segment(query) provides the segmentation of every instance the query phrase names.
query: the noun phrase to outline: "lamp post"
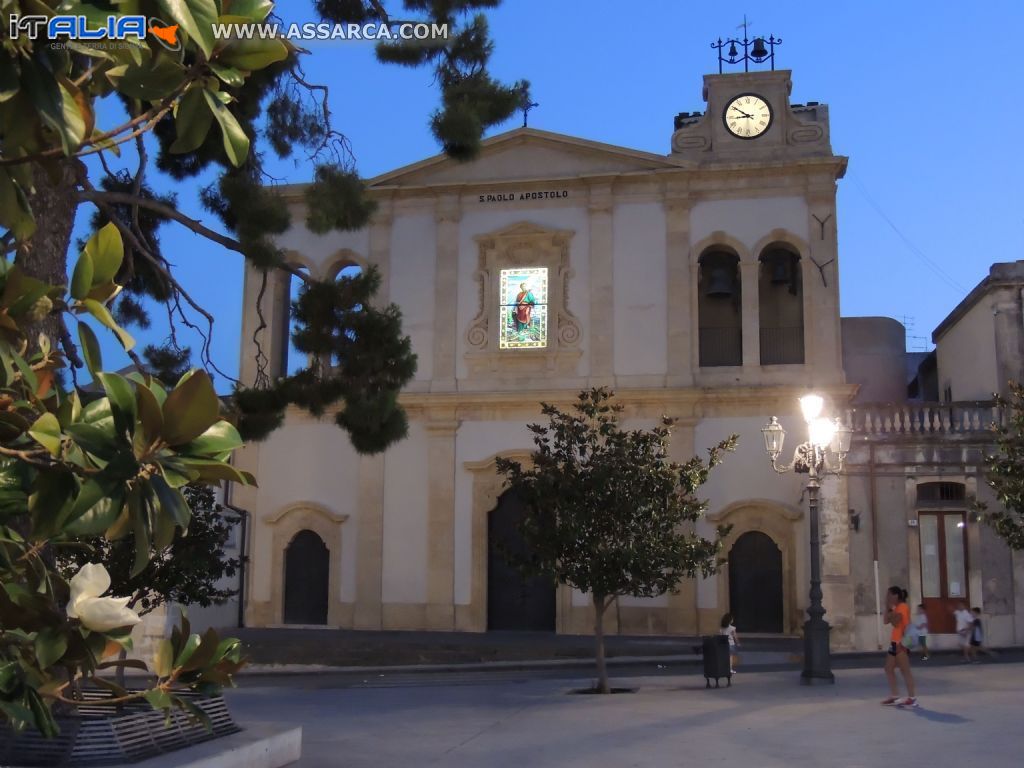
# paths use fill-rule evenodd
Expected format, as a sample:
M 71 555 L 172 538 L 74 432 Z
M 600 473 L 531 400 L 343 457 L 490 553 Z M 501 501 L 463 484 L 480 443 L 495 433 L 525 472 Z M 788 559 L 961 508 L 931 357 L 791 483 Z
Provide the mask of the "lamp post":
M 830 626 L 824 618 L 825 610 L 822 603 L 819 528 L 818 493 L 820 476 L 840 473 L 849 449 L 852 430 L 842 424 L 838 418 L 833 421 L 820 415 L 825 403 L 820 396 L 812 394 L 800 398 L 800 406 L 808 428 L 808 440 L 797 446 L 791 464 L 781 466 L 776 462 L 782 451 L 785 432 L 774 415 L 762 430 L 766 450 L 774 470 L 780 474 L 790 471 L 808 474 L 806 487 L 809 503 L 810 531 L 810 581 L 808 618 L 804 625 L 804 668 L 801 674 L 801 684 L 834 683 L 834 676 L 831 670 L 829 640 Z

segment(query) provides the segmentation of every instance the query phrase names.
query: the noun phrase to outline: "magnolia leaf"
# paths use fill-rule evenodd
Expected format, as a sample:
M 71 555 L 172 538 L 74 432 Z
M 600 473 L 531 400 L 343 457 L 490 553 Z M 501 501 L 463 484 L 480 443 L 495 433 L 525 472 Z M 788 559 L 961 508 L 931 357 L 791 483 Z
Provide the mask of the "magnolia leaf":
M 79 322 L 78 327 L 78 332 L 81 350 L 88 370 L 94 376 L 103 368 L 100 346 L 97 338 L 93 330 L 85 322 Z
M 55 457 L 59 455 L 61 443 L 61 429 L 57 417 L 52 413 L 46 413 L 39 417 L 29 430 L 29 434 Z
M 203 144 L 212 125 L 214 116 L 210 109 L 201 87 L 194 87 L 186 93 L 177 106 L 175 112 L 175 125 L 177 137 L 170 148 L 170 152 L 177 154 L 195 151 Z
M 217 119 L 222 131 L 225 151 L 230 162 L 236 167 L 242 166 L 248 155 L 250 144 L 250 140 L 235 117 L 220 99 L 208 90 L 204 90 L 203 94 L 213 115 Z
M 200 635 L 193 633 L 188 638 L 184 646 L 173 663 L 175 667 L 182 667 L 186 665 L 200 645 L 201 639 Z
M 37 634 L 34 644 L 34 648 L 39 665 L 42 669 L 46 669 L 61 659 L 67 650 L 68 645 L 67 637 L 54 627 L 46 627 Z
M 87 297 L 92 285 L 94 273 L 94 267 L 92 259 L 88 252 L 84 252 L 80 256 L 75 267 L 72 278 L 70 288 L 71 297 L 77 300 L 82 300 Z
M 263 21 L 273 9 L 274 5 L 272 0 L 232 0 L 229 7 L 230 13 L 237 16 L 244 17 L 248 20 L 259 22 Z
M 94 480 L 89 480 L 83 486 L 64 527 L 66 533 L 76 536 L 98 535 L 109 529 L 120 515 L 124 504 L 123 490 L 119 487 L 104 486 Z
M 215 41 L 213 24 L 218 20 L 218 10 L 214 0 L 157 0 L 165 18 L 169 17 L 173 22 L 177 23 L 193 42 L 202 50 L 206 57 L 210 58 Z
M 115 333 L 124 348 L 129 351 L 135 346 L 135 341 L 132 336 L 119 326 L 113 318 L 109 311 L 104 305 L 93 299 L 86 299 L 81 302 L 85 309 L 104 325 Z
M 181 382 L 170 394 L 163 406 L 164 428 L 163 437 L 170 446 L 178 446 L 195 440 L 220 419 L 220 404 L 209 376 L 205 371 L 198 370 L 183 378 Z
M 150 483 L 156 495 L 162 510 L 183 532 L 187 530 L 191 517 L 191 510 L 182 493 L 176 488 L 172 488 L 167 482 L 162 475 L 154 474 L 150 479 Z
M 135 550 L 135 556 L 133 566 L 130 572 L 130 577 L 133 578 L 142 572 L 150 562 L 151 556 L 151 532 L 149 524 L 149 516 L 144 506 L 146 502 L 143 498 L 142 485 L 138 484 L 133 487 L 126 500 L 126 506 L 132 519 Z
M 171 674 L 173 668 L 174 652 L 172 644 L 170 639 L 165 638 L 158 643 L 152 666 L 154 674 L 161 678 L 166 677 Z
M 117 451 L 117 446 L 111 431 L 106 430 L 94 424 L 82 423 L 72 423 L 65 428 L 65 432 L 85 451 L 103 461 L 109 461 Z M 111 427 L 113 422 L 111 418 Z
M 167 458 L 163 458 L 157 462 L 163 476 L 169 485 L 173 488 L 180 488 L 198 479 L 199 475 L 199 471 L 191 469 L 184 465 L 180 460 Z
M 124 256 L 124 248 L 122 236 L 117 227 L 112 222 L 107 224 L 95 233 L 88 241 L 83 255 L 87 255 L 91 258 L 93 265 L 93 274 L 89 287 L 93 288 L 112 282 L 121 266 Z M 77 299 L 84 297 L 73 296 Z
M 134 391 L 128 381 L 120 375 L 112 373 L 99 373 L 95 376 L 108 396 L 118 438 L 134 435 L 136 420 L 136 400 Z
M 181 457 L 181 461 L 188 469 L 198 473 L 197 479 L 209 483 L 213 483 L 225 480 L 239 483 L 245 485 L 256 486 L 255 478 L 252 474 L 238 469 L 232 465 L 225 462 L 208 459 L 198 459 L 190 457 Z
M 150 102 L 162 100 L 170 96 L 182 85 L 186 78 L 186 71 L 183 65 L 169 56 L 161 54 L 153 57 L 152 61 L 139 65 L 123 65 L 106 70 L 106 76 L 122 95 Z
M 231 87 L 241 87 L 245 81 L 245 76 L 236 68 L 214 63 L 210 63 L 210 68 L 222 82 Z M 225 17 L 221 17 L 222 22 Z
M 144 437 L 147 444 L 151 444 L 161 435 L 163 428 L 163 416 L 161 404 L 148 386 L 136 383 L 136 397 L 138 417 L 142 425 Z
M 0 168 L 0 225 L 10 231 L 18 241 L 30 238 L 36 230 L 36 223 L 34 219 L 28 197 L 25 191 L 6 168 Z
M 275 38 L 266 39 L 242 39 L 234 40 L 218 55 L 218 60 L 223 63 L 235 68 L 248 71 L 261 70 L 274 63 L 285 60 L 289 54 L 289 49 L 283 40 Z
M 232 451 L 240 447 L 243 443 L 237 429 L 229 422 L 224 419 L 214 424 L 197 438 L 180 449 L 180 453 L 187 456 L 210 456 L 222 460 L 226 460 Z

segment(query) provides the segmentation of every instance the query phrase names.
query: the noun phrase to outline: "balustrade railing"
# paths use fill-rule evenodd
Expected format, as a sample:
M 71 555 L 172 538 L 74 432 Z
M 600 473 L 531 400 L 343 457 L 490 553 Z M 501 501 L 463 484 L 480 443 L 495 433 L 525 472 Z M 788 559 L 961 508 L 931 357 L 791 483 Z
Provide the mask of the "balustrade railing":
M 923 402 L 884 404 L 869 403 L 861 404 L 847 410 L 846 421 L 856 433 L 876 436 L 917 435 L 927 436 L 979 434 L 989 431 L 994 423 L 1003 424 L 1004 410 L 991 401 L 969 401 L 965 402 Z

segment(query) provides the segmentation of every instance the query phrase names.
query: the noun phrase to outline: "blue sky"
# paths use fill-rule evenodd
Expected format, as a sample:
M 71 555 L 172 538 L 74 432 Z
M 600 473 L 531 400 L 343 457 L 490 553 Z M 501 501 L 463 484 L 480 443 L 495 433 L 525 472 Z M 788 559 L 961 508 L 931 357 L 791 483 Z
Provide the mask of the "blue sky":
M 745 13 L 752 22 L 751 33 L 782 37 L 776 68 L 792 70 L 792 102 L 820 101 L 829 105 L 833 151 L 850 157 L 846 178 L 840 181 L 838 207 L 842 314 L 913 318 L 908 343 L 912 349 L 930 348 L 930 331 L 987 272 L 991 262 L 1024 259 L 1024 209 L 1020 187 L 1024 166 L 1018 140 L 1024 126 L 1020 92 L 1022 68 L 1018 43 L 999 32 L 1024 28 L 1024 4 L 1003 0 L 974 3 L 897 2 L 819 3 L 802 2 L 740 3 L 724 0 L 711 4 L 656 0 L 628 5 L 600 0 L 509 0 L 489 16 L 496 45 L 492 71 L 505 80 L 529 79 L 538 105 L 529 118 L 533 127 L 657 153 L 668 153 L 673 116 L 680 111 L 703 111 L 702 76 L 718 69 L 711 41 L 734 34 Z M 350 139 L 360 173 L 369 177 L 437 153 L 427 122 L 438 100 L 430 72 L 378 65 L 368 43 L 312 43 L 305 64 L 308 79 L 329 85 L 336 126 Z M 163 249 L 197 300 L 217 316 L 213 357 L 227 374 L 237 373 L 241 315 L 242 259 L 170 224 L 162 234 Z M 197 202 L 200 183 L 176 186 L 164 179 L 157 186 L 177 190 L 183 211 L 213 223 Z M 272 173 L 290 183 L 309 180 L 310 167 L 290 161 L 273 165 Z M 311 1 L 278 3 L 286 20 L 312 20 Z M 161 340 L 167 333 L 158 316 L 151 331 L 137 334 L 141 342 Z M 494 133 L 519 126 L 515 118 Z

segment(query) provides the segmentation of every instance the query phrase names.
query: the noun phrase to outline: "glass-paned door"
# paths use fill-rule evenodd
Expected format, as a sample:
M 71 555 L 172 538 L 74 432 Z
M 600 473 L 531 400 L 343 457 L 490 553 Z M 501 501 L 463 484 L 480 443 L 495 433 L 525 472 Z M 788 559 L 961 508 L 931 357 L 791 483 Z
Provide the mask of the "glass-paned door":
M 955 631 L 955 621 L 951 614 L 960 601 L 968 602 L 965 516 L 963 512 L 919 512 L 919 519 L 922 598 L 929 621 L 929 632 L 934 633 L 951 633 Z

